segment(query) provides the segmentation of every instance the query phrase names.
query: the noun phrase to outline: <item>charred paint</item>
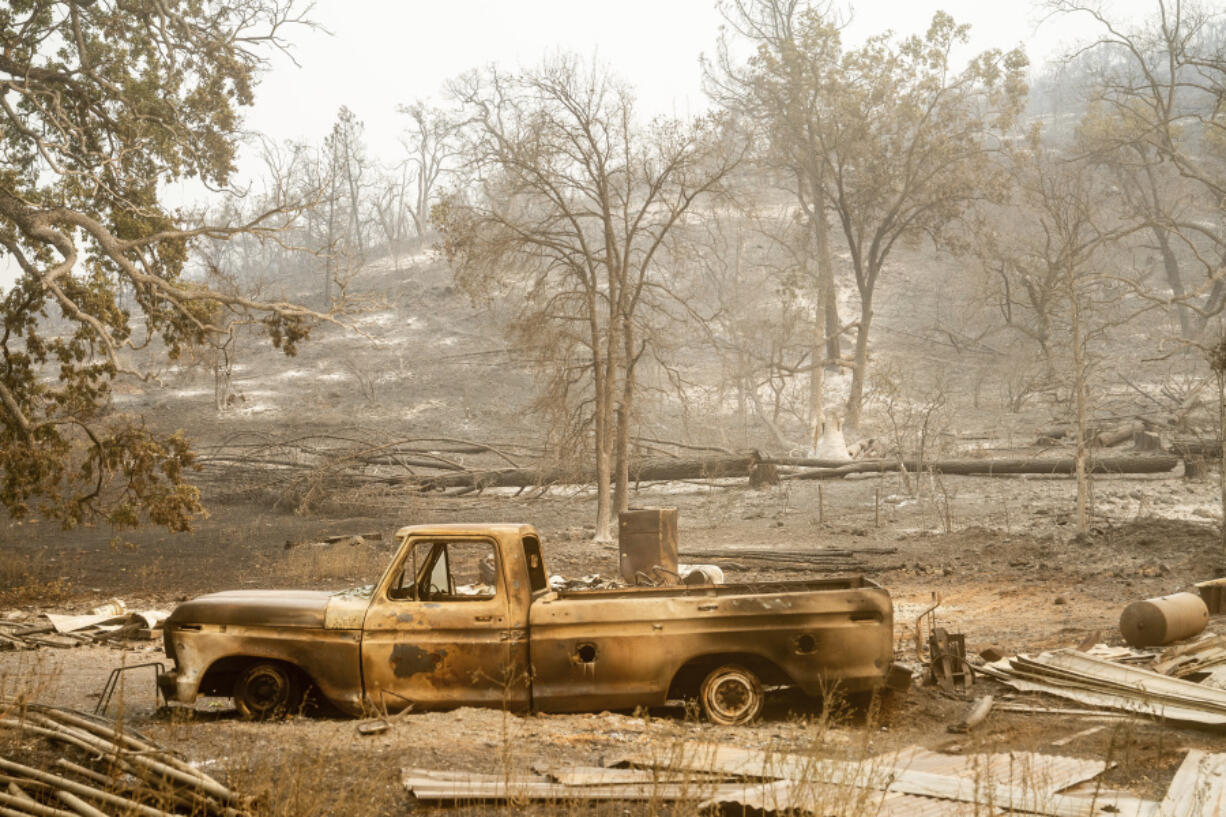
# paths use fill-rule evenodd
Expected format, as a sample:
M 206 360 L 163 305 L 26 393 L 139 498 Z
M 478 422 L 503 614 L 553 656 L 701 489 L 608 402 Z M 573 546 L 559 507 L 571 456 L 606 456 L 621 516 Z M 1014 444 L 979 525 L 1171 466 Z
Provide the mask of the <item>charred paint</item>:
M 414 616 L 409 613 L 402 612 L 396 615 L 396 621 L 400 623 L 404 623 L 406 624 L 414 622 Z
M 433 672 L 446 656 L 446 651 L 441 651 L 437 653 L 430 653 L 414 645 L 404 644 L 398 644 L 393 647 L 390 660 L 392 670 L 394 675 L 401 678 L 407 678 L 419 673 L 428 673 Z

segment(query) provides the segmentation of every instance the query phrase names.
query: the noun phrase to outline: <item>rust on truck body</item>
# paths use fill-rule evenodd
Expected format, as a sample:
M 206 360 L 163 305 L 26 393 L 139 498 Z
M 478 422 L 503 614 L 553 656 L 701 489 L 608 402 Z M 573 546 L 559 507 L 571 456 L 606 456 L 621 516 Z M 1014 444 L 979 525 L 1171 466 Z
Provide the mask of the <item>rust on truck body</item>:
M 537 532 L 528 525 L 441 525 L 402 528 L 399 549 L 379 581 L 366 593 L 245 591 L 208 595 L 178 606 L 165 625 L 166 649 L 176 668 L 159 680 L 169 699 L 191 704 L 199 694 L 230 694 L 226 685 L 247 661 L 273 661 L 299 668 L 327 699 L 346 712 L 475 705 L 560 712 L 656 705 L 678 694 L 692 692 L 703 673 L 724 662 L 750 667 L 765 683 L 794 685 L 815 697 L 835 684 L 848 693 L 881 687 L 893 657 L 892 602 L 886 590 L 859 575 L 784 582 L 554 592 L 549 589 Z

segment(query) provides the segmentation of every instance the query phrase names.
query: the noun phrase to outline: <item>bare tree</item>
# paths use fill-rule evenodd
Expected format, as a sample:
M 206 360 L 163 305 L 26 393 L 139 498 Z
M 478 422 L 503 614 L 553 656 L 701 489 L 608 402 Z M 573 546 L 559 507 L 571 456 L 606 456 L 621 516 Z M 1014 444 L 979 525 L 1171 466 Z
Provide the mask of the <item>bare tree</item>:
M 369 220 L 366 216 L 367 190 L 371 183 L 372 164 L 366 155 L 364 140 L 364 126 L 347 106 L 341 106 L 332 129 L 324 143 L 327 194 L 325 198 L 327 247 L 325 258 L 324 301 L 330 307 L 334 300 L 333 287 L 366 263 L 366 231 Z
M 1222 15 L 1182 1 L 1154 3 L 1150 19 L 1135 27 L 1111 18 L 1107 7 L 1068 0 L 1049 4 L 1058 14 L 1088 17 L 1097 24 L 1100 35 L 1069 62 L 1086 64 L 1091 107 L 1080 129 L 1083 150 L 1114 170 L 1130 209 L 1129 217 L 1143 225 L 1153 241 L 1152 248 L 1158 255 L 1183 338 L 1194 338 L 1204 331 L 1208 318 L 1221 312 L 1226 303 L 1226 233 L 1219 210 L 1226 193 L 1226 159 L 1221 148 L 1226 131 L 1219 112 L 1226 90 L 1226 57 L 1221 48 L 1226 22 Z M 1190 270 L 1201 275 L 1184 275 Z
M 732 57 L 729 37 L 721 38 L 715 62 L 704 62 L 708 90 L 723 106 L 736 113 L 742 125 L 756 130 L 766 148 L 754 157 L 777 178 L 797 203 L 810 235 L 794 245 L 802 251 L 798 257 L 800 277 L 807 281 L 813 301 L 813 322 L 810 355 L 814 364 L 809 370 L 809 408 L 810 442 L 814 447 L 821 432 L 824 414 L 824 373 L 826 366 L 841 362 L 839 319 L 829 229 L 829 209 L 824 195 L 826 167 L 823 157 L 824 147 L 808 116 L 824 89 L 805 75 L 815 60 L 798 59 L 797 26 L 814 15 L 831 19 L 828 3 L 815 9 L 796 0 L 728 0 L 719 7 L 733 34 L 757 48 L 758 58 L 743 66 Z M 763 83 L 762 67 L 765 63 L 790 72 L 785 82 Z M 815 57 L 818 62 L 831 58 L 828 54 Z
M 628 460 L 639 364 L 650 345 L 639 320 L 649 302 L 666 296 L 672 271 L 664 262 L 667 239 L 696 201 L 716 191 L 739 157 L 724 150 L 713 121 L 658 120 L 643 128 L 636 122 L 631 91 L 600 67 L 586 67 L 574 56 L 561 56 L 522 74 L 505 74 L 495 69 L 467 75 L 450 89 L 468 115 L 463 148 L 472 177 L 468 189 L 444 197 L 434 210 L 445 252 L 461 285 L 471 292 L 527 292 L 526 307 L 518 325 L 520 339 L 534 341 L 535 361 L 544 369 L 555 410 L 565 412 L 569 429 L 590 427 L 598 483 L 597 538 L 609 540 L 612 512 L 628 505 Z
M 398 106 L 398 111 L 409 117 L 410 122 L 401 139 L 406 155 L 401 166 L 401 173 L 411 195 L 405 198 L 405 207 L 414 224 L 418 240 L 423 241 L 428 230 L 430 209 L 434 205 L 437 190 L 452 161 L 457 155 L 457 137 L 460 123 L 440 109 L 429 107 L 419 99 L 414 104 Z
M 1042 347 L 1049 364 L 1049 376 L 1054 382 L 1067 378 L 1075 425 L 1078 530 L 1088 529 L 1089 500 L 1087 459 L 1089 446 L 1088 421 L 1092 400 L 1091 385 L 1097 357 L 1094 350 L 1103 346 L 1110 330 L 1135 318 L 1136 310 L 1121 309 L 1122 296 L 1135 290 L 1135 284 L 1115 272 L 1119 268 L 1110 252 L 1139 227 L 1120 219 L 1117 199 L 1101 168 L 1081 158 L 1065 156 L 1041 144 L 1036 131 L 1026 144 L 1010 151 L 1011 192 L 1000 227 L 988 237 L 990 271 L 1007 289 L 1025 290 L 1037 329 L 1028 329 L 1020 322 L 1012 323 Z M 1010 311 L 1021 305 L 1011 302 Z
M 952 69 L 951 49 L 967 40 L 968 27 L 958 25 L 945 13 L 936 14 L 926 34 L 894 41 L 888 34 L 870 38 L 860 49 L 844 50 L 837 23 L 817 8 L 794 13 L 788 25 L 762 42 L 743 76 L 770 121 L 770 127 L 797 174 L 799 200 L 807 203 L 815 228 L 821 230 L 827 208 L 833 213 L 846 244 L 861 301 L 846 425 L 854 429 L 859 421 L 868 361 L 868 347 L 877 282 L 891 252 L 899 241 L 926 235 L 937 241 L 948 238 L 953 224 L 971 200 L 991 192 L 990 136 L 1010 127 L 1024 100 L 1026 59 L 1021 52 L 988 51 L 975 57 L 961 73 Z

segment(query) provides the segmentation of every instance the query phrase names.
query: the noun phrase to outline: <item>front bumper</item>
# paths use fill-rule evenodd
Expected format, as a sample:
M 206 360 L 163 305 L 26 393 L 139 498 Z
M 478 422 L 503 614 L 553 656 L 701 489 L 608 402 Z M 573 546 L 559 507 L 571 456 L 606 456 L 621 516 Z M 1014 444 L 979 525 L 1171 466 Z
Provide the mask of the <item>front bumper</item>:
M 177 670 L 173 670 L 157 676 L 157 685 L 164 698 L 168 702 L 193 703 L 196 697 L 196 688 L 189 683 L 182 683 Z

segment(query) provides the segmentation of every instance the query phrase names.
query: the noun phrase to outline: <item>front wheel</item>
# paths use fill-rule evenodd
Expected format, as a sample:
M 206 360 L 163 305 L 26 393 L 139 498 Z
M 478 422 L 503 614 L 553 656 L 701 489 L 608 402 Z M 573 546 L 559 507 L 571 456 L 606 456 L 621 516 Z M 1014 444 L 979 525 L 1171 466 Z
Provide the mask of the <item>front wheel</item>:
M 248 665 L 239 675 L 236 681 L 233 694 L 234 703 L 242 718 L 250 720 L 265 720 L 284 717 L 297 708 L 302 702 L 304 687 L 299 673 L 289 665 L 272 661 L 262 661 Z
M 700 703 L 707 718 L 714 723 L 722 725 L 738 725 L 753 722 L 760 714 L 764 704 L 764 695 L 759 677 L 750 670 L 738 665 L 723 665 L 708 674 L 700 688 Z

